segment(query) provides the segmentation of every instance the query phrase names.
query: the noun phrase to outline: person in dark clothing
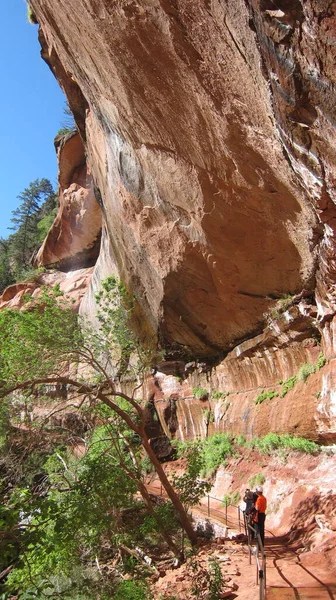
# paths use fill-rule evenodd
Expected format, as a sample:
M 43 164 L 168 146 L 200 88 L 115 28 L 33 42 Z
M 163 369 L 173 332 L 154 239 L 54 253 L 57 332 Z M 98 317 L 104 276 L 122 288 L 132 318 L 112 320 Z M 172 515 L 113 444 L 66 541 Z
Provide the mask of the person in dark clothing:
M 245 503 L 246 507 L 244 513 L 245 511 L 246 516 L 248 516 L 251 512 L 254 507 L 254 502 L 253 493 L 250 489 L 246 489 L 245 494 L 243 500 Z

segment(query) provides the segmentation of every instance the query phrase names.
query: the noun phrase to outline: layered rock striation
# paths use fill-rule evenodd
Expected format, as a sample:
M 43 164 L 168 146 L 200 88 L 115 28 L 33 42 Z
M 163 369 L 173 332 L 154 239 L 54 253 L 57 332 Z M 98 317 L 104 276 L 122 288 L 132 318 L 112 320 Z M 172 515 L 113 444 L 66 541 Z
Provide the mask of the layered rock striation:
M 262 431 L 264 405 L 255 409 L 252 399 L 257 388 L 273 385 L 272 372 L 277 380 L 292 376 L 301 363 L 317 358 L 316 339 L 322 340 L 322 350 L 330 361 L 324 381 L 317 384 L 329 416 L 318 427 L 316 402 L 311 400 L 306 423 L 299 419 L 299 402 L 290 427 L 309 435 L 318 429 L 316 436 L 336 436 L 332 366 L 334 354 L 335 273 L 334 112 L 335 7 L 315 0 L 298 1 L 238 0 L 231 2 L 191 0 L 30 0 L 40 25 L 42 54 L 67 94 L 80 134 L 58 151 L 66 166 L 71 142 L 79 162 L 62 180 L 62 212 L 38 258 L 41 264 L 56 264 L 68 269 L 69 261 L 96 260 L 101 217 L 91 201 L 94 195 L 101 205 L 103 220 L 103 240 L 90 290 L 82 306 L 82 312 L 94 311 L 94 291 L 103 277 L 116 272 L 137 298 L 139 331 L 145 337 L 155 337 L 176 356 L 190 356 L 209 362 L 228 357 L 217 370 L 232 378 L 224 389 L 246 390 L 244 411 L 257 416 L 245 418 L 251 434 Z M 276 303 L 287 295 L 309 299 L 310 308 L 288 322 L 284 330 L 269 332 L 269 318 Z M 72 224 L 66 213 L 72 202 L 72 218 L 87 209 L 87 220 L 82 233 L 71 240 Z M 236 430 L 242 411 L 230 420 Z

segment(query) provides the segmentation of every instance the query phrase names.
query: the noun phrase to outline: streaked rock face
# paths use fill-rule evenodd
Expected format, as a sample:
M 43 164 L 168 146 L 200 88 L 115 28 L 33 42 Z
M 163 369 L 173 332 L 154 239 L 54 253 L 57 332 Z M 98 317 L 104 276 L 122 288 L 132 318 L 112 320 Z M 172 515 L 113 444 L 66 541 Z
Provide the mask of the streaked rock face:
M 102 219 L 101 209 L 95 197 L 92 177 L 87 169 L 83 143 L 78 133 L 71 133 L 58 140 L 57 150 L 59 167 L 59 209 L 55 220 L 35 260 L 37 266 L 57 267 L 66 271 L 84 268 L 94 265 L 99 254 Z
M 57 74 L 62 66 L 61 83 L 78 107 L 78 95 L 71 91 L 77 85 L 83 97 L 83 115 L 89 163 L 100 191 L 115 264 L 130 288 L 136 292 L 144 315 L 165 344 L 182 346 L 201 356 L 214 356 L 234 346 L 236 342 L 262 330 L 263 315 L 275 297 L 314 288 L 316 238 L 319 233 L 308 186 L 302 187 L 302 178 L 285 155 L 269 84 L 270 72 L 265 78 L 257 37 L 251 25 L 251 17 L 259 27 L 254 11 L 263 19 L 259 29 L 264 28 L 264 9 L 250 5 L 251 14 L 242 0 L 228 3 L 191 1 L 173 2 L 158 1 L 70 2 L 32 0 L 44 34 L 44 54 Z
M 158 336 L 162 344 L 179 353 L 210 361 L 230 353 L 217 371 L 217 385 L 226 383 L 246 395 L 228 409 L 226 428 L 255 433 L 280 423 L 286 427 L 286 416 L 279 418 L 283 405 L 276 399 L 272 418 L 265 405 L 255 408 L 254 399 L 259 386 L 273 385 L 279 379 L 292 376 L 303 362 L 317 358 L 313 335 L 319 327 L 323 350 L 330 361 L 322 379 L 315 373 L 316 390 L 301 389 L 302 403 L 287 395 L 288 430 L 332 438 L 336 433 L 332 365 L 335 354 L 335 142 L 335 5 L 313 0 L 270 0 L 131 0 L 30 0 L 41 26 L 42 53 L 67 94 L 85 145 L 88 172 L 92 174 L 96 195 L 103 208 L 104 224 L 103 240 L 90 291 L 81 306 L 84 313 L 94 312 L 94 291 L 109 273 L 117 273 L 137 298 L 143 336 Z M 42 252 L 44 265 L 50 259 L 66 267 L 69 255 L 79 257 L 94 245 L 99 227 L 72 240 L 74 251 L 70 251 L 71 226 L 63 215 Z M 310 313 L 287 324 L 289 328 L 269 333 L 265 314 L 271 315 L 276 300 L 288 294 L 310 297 Z M 64 216 L 72 202 L 74 219 L 94 189 L 91 183 L 83 185 L 85 166 L 79 177 L 63 184 Z M 59 232 L 63 230 L 61 249 L 55 250 Z

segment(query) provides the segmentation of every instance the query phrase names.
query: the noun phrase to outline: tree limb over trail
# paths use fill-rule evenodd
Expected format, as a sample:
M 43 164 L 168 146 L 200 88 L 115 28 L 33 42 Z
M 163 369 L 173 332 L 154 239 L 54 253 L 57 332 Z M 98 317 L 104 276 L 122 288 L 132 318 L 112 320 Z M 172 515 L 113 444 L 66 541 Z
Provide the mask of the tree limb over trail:
M 120 383 L 116 377 L 122 364 L 125 370 L 125 355 L 128 363 L 127 376 L 132 376 L 138 382 L 142 382 L 151 363 L 151 349 L 144 348 L 129 328 L 130 304 L 124 289 L 111 277 L 97 298 L 99 306 L 98 315 L 100 326 L 98 330 L 89 329 L 77 316 L 56 287 L 53 291 L 45 290 L 38 299 L 28 297 L 24 310 L 3 309 L 0 313 L 0 398 L 21 394 L 25 397 L 47 396 L 45 388 L 52 385 L 66 386 L 69 394 L 75 390 L 77 394 L 85 395 L 109 408 L 118 419 L 140 438 L 142 446 L 158 476 L 192 545 L 196 544 L 197 536 L 192 526 L 186 510 L 151 446 L 145 427 L 145 411 L 133 394 L 129 396 L 116 388 Z

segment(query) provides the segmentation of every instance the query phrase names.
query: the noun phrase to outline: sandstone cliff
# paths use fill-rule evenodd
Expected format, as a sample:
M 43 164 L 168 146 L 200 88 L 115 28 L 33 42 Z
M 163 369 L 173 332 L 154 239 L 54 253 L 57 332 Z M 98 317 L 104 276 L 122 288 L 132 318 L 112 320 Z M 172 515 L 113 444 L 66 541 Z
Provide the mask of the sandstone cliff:
M 244 393 L 243 403 L 228 408 L 222 425 L 252 435 L 270 427 L 331 440 L 336 436 L 333 365 L 334 353 L 335 272 L 334 111 L 335 7 L 316 0 L 252 0 L 219 1 L 181 0 L 30 0 L 40 25 L 42 53 L 66 93 L 86 151 L 76 150 L 79 162 L 61 184 L 64 216 L 72 199 L 74 219 L 80 210 L 80 202 L 91 202 L 85 234 L 71 241 L 71 224 L 60 215 L 39 257 L 41 264 L 58 264 L 67 269 L 71 261 L 94 260 L 101 226 L 94 197 L 101 203 L 104 226 L 103 240 L 91 286 L 111 272 L 117 272 L 137 297 L 143 335 L 156 336 L 175 356 L 200 358 L 205 362 L 227 359 L 218 367 L 210 387 L 217 383 L 225 391 Z M 314 362 L 319 353 L 318 340 L 330 363 L 313 376 L 316 388 L 290 392 L 283 401 L 255 407 L 255 392 L 293 375 L 304 362 Z M 280 300 L 289 295 L 293 311 L 278 310 Z M 92 311 L 92 288 L 80 310 Z

